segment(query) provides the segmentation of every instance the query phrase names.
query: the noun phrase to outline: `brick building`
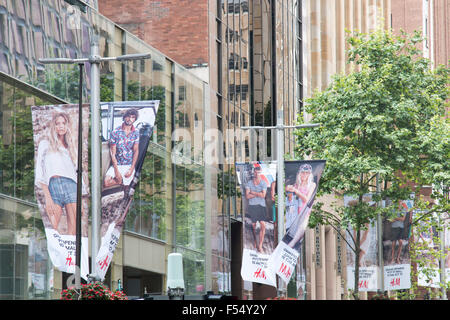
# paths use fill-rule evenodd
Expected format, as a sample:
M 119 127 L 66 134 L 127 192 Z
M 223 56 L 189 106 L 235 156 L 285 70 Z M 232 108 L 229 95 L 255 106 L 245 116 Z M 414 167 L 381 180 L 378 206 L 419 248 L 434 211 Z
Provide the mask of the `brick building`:
M 149 1 L 142 2 L 139 7 L 127 5 L 125 13 L 120 1 L 99 0 L 99 11 L 114 21 L 196 73 L 199 63 L 204 63 L 202 78 L 209 83 L 211 104 L 220 128 L 235 128 L 241 125 L 275 125 L 277 111 L 283 111 L 285 125 L 295 123 L 297 115 L 302 108 L 304 98 L 310 96 L 314 90 L 326 87 L 334 73 L 348 70 L 345 59 L 345 28 L 369 32 L 383 19 L 385 27 L 389 26 L 390 1 L 351 0 L 347 1 L 267 1 L 257 0 Z M 320 226 L 307 232 L 305 254 L 297 274 L 297 287 L 292 294 L 305 299 L 342 299 L 346 297 L 345 248 L 337 234 L 330 228 Z M 231 293 L 244 298 L 262 298 L 276 294 L 273 290 L 262 285 L 242 283 L 239 274 L 240 262 L 231 256 Z M 239 212 L 233 211 L 234 201 L 232 195 L 227 205 L 218 204 L 217 213 L 212 212 L 212 222 L 231 226 L 231 252 L 240 252 Z M 291 132 L 286 132 L 285 151 L 293 155 L 294 142 Z M 232 167 L 226 165 L 217 169 L 227 172 Z M 250 151 L 249 160 L 257 160 L 258 154 L 253 158 Z M 213 279 L 210 288 L 217 290 Z M 268 143 L 274 147 L 276 142 L 272 140 Z M 168 23 L 171 31 L 164 31 Z M 273 154 L 267 159 L 275 159 Z M 211 272 L 215 272 L 213 262 Z
M 450 54 L 450 36 L 449 32 L 450 28 L 450 1 L 446 0 L 392 0 L 391 20 L 392 28 L 396 33 L 401 29 L 411 34 L 415 30 L 421 30 L 423 34 L 427 39 L 424 43 L 422 49 L 424 56 L 428 58 L 436 65 L 441 64 L 449 66 Z
M 208 1 L 202 1 L 174 0 L 164 1 L 145 1 L 133 0 L 129 1 L 111 0 L 111 1 L 98 1 L 99 11 L 127 30 L 133 33 L 145 42 L 151 44 L 164 54 L 181 64 L 187 67 L 203 65 L 209 61 L 208 30 Z

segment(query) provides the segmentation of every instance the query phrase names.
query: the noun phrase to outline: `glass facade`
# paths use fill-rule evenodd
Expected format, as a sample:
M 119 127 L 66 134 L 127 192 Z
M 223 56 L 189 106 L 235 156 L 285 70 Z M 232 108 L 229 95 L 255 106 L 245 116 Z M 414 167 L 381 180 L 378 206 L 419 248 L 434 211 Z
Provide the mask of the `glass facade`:
M 212 211 L 211 224 L 212 237 L 217 240 L 212 242 L 212 270 L 213 290 L 228 292 L 231 283 L 242 288 L 243 297 L 253 298 L 252 283 L 237 284 L 242 280 L 230 275 L 231 268 L 236 275 L 240 270 L 233 267 L 241 262 L 233 260 L 232 251 L 240 255 L 239 244 L 233 243 L 239 235 L 234 223 L 242 220 L 241 199 L 234 172 L 236 162 L 275 160 L 275 130 L 242 130 L 241 127 L 252 126 L 275 126 L 277 122 L 277 111 L 283 112 L 284 125 L 294 125 L 302 106 L 302 85 L 301 62 L 302 33 L 301 24 L 301 1 L 229 0 L 217 0 L 216 5 L 216 47 L 211 48 L 217 60 L 217 109 L 217 113 L 211 112 L 211 123 L 217 120 L 217 127 L 223 138 L 219 143 L 221 150 L 221 158 L 217 166 L 217 179 L 211 180 L 216 184 L 218 205 L 216 211 Z M 294 158 L 293 151 L 294 142 L 292 132 L 285 130 L 285 153 Z
M 174 249 L 183 253 L 186 270 L 185 278 L 187 294 L 203 293 L 205 289 L 205 168 L 201 153 L 204 137 L 205 84 L 186 70 L 98 13 L 96 1 L 88 1 L 86 14 L 62 0 L 43 1 L 37 0 L 22 0 L 14 1 L 0 0 L 0 299 L 17 299 L 58 298 L 55 282 L 55 274 L 47 253 L 44 230 L 34 197 L 34 151 L 30 106 L 37 105 L 78 102 L 79 71 L 77 65 L 44 65 L 38 62 L 39 58 L 61 57 L 80 58 L 89 56 L 92 37 L 97 34 L 99 38 L 99 54 L 103 57 L 134 53 L 151 53 L 151 59 L 126 62 L 103 62 L 100 67 L 101 85 L 100 100 L 105 101 L 160 100 L 155 128 L 142 171 L 142 178 L 126 221 L 124 233 L 165 244 L 167 253 Z M 172 162 L 172 150 L 178 143 L 172 141 L 172 132 L 182 128 L 189 132 L 195 145 L 189 161 Z M 86 64 L 83 89 L 85 102 L 89 103 L 90 87 L 90 67 Z M 104 140 L 102 153 L 107 149 Z M 165 261 L 165 255 L 157 258 Z
M 186 294 L 204 293 L 207 289 L 219 293 L 231 294 L 235 279 L 240 279 L 240 267 L 233 252 L 240 253 L 239 245 L 231 242 L 239 233 L 238 225 L 241 220 L 241 200 L 234 173 L 235 162 L 275 159 L 275 132 L 240 130 L 244 126 L 267 126 L 276 124 L 277 111 L 283 111 L 285 125 L 293 125 L 302 106 L 301 41 L 301 1 L 229 0 L 210 1 L 215 15 L 210 52 L 210 83 L 205 83 L 187 70 L 98 13 L 96 1 L 85 1 L 88 5 L 85 13 L 61 0 L 0 0 L 0 295 L 0 299 L 28 299 L 57 297 L 57 277 L 48 258 L 45 236 L 34 196 L 34 153 L 30 106 L 37 105 L 78 102 L 79 71 L 76 65 L 42 65 L 38 58 L 62 57 L 79 58 L 89 56 L 93 35 L 99 35 L 99 54 L 103 57 L 134 53 L 151 53 L 151 59 L 126 62 L 103 62 L 100 67 L 101 84 L 100 101 L 160 100 L 155 129 L 144 162 L 141 180 L 125 223 L 125 233 L 165 246 L 165 253 L 157 258 L 165 262 L 167 253 L 174 251 L 182 253 L 184 257 Z M 87 63 L 84 78 L 84 102 L 89 103 L 90 87 L 90 69 Z M 292 135 L 286 131 L 285 152 L 293 153 Z M 247 297 L 252 298 L 251 282 L 240 286 Z M 123 269 L 137 271 L 122 260 Z M 107 152 L 107 141 L 102 141 L 102 152 Z
M 175 66 L 174 119 L 175 131 L 184 138 L 180 141 L 177 136 L 175 140 L 184 145 L 182 159 L 174 159 L 173 164 L 175 191 L 174 195 L 175 209 L 174 223 L 175 227 L 175 242 L 178 252 L 182 253 L 184 258 L 185 281 L 186 291 L 194 295 L 205 291 L 205 218 L 206 214 L 205 201 L 205 170 L 203 163 L 204 110 L 206 106 L 203 101 L 204 93 L 204 88 L 202 84 L 193 80 L 193 75 L 179 66 Z
M 34 149 L 31 118 L 31 105 L 59 103 L 62 101 L 43 94 L 37 94 L 37 90 L 29 90 L 25 84 L 9 80 L 2 74 L 0 78 L 0 299 L 35 299 L 50 298 L 53 279 L 53 269 L 47 253 L 44 228 L 37 205 L 34 200 L 34 169 Z

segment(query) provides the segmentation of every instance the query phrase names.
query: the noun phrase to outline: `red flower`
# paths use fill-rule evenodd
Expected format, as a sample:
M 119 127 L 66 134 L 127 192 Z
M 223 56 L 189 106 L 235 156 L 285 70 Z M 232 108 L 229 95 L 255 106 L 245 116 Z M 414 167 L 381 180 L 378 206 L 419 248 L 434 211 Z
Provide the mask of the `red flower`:
M 95 282 L 97 283 L 82 284 L 81 289 L 81 295 L 80 299 L 83 300 L 129 300 L 123 292 L 117 292 L 115 293 L 111 292 L 107 286 L 100 282 Z M 61 300 L 68 300 L 77 299 L 78 295 L 77 295 L 75 290 L 72 286 L 71 288 L 62 290 L 61 293 Z

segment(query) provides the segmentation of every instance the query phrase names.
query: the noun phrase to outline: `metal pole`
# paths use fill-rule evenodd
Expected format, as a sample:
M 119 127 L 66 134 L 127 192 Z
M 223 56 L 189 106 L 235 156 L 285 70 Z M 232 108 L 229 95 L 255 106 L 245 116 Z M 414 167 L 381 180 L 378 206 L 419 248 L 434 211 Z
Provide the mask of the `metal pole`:
M 284 234 L 284 209 L 285 205 L 284 200 L 284 143 L 283 110 L 277 110 L 277 157 L 277 183 L 278 205 L 278 212 L 277 216 L 278 222 L 278 244 L 281 241 Z M 284 282 L 279 276 L 278 283 L 278 296 L 284 296 L 286 291 Z
M 445 254 L 445 229 L 444 229 L 439 231 L 440 237 L 440 273 L 441 291 L 442 295 L 441 299 L 443 300 L 447 300 L 446 293 L 446 276 L 445 259 L 446 255 Z M 445 223 L 443 223 L 443 218 L 442 220 L 441 215 L 440 213 L 439 219 L 439 223 L 440 227 L 444 227 L 445 228 Z
M 283 110 L 277 110 L 277 126 L 244 126 L 240 128 L 244 130 L 255 129 L 277 129 L 277 144 L 276 148 L 277 168 L 277 194 L 278 198 L 277 202 L 278 212 L 277 216 L 278 222 L 278 241 L 281 241 L 284 234 L 284 211 L 285 211 L 284 194 L 284 130 L 292 128 L 294 129 L 319 127 L 321 123 L 311 123 L 298 125 L 286 126 L 282 123 L 284 122 L 283 115 Z M 286 293 L 286 287 L 282 279 L 278 277 L 278 296 L 284 296 Z
M 91 43 L 91 56 L 89 60 L 91 67 L 91 97 L 90 101 L 91 107 L 91 168 L 92 179 L 91 184 L 92 188 L 91 191 L 92 195 L 91 206 L 91 225 L 92 229 L 91 242 L 91 269 L 92 273 L 96 278 L 96 261 L 99 245 L 99 240 L 101 205 L 101 152 L 100 137 L 101 133 L 100 104 L 100 74 L 99 70 L 100 58 L 98 54 L 99 50 L 98 39 L 98 35 L 93 35 Z
M 442 300 L 447 300 L 447 287 L 446 280 L 447 282 L 446 275 L 446 267 L 445 262 L 446 264 L 445 243 L 446 243 L 445 228 L 447 227 L 445 218 L 442 220 L 442 212 L 439 215 L 439 226 L 443 228 L 439 231 L 440 243 L 440 274 L 441 292 L 442 296 L 441 297 Z M 448 194 L 448 189 L 445 185 L 441 184 L 441 191 L 444 199 L 448 197 L 449 193 Z M 436 202 L 439 203 L 439 200 Z
M 81 62 L 79 65 L 79 107 L 78 140 L 78 152 L 77 175 L 77 194 L 76 217 L 76 253 L 75 282 L 75 286 L 78 292 L 81 288 L 81 281 L 80 277 L 81 263 L 81 237 L 82 229 L 81 231 L 82 209 L 82 143 L 82 118 L 82 106 L 83 102 L 82 100 L 83 96 L 82 92 L 83 88 L 83 65 Z M 81 295 L 81 291 L 77 294 Z
M 378 286 L 381 293 L 384 293 L 385 290 L 384 285 L 384 267 L 383 252 L 382 229 L 382 218 L 380 214 L 378 214 L 377 217 L 377 227 L 378 249 L 379 269 L 379 273 L 378 282 L 379 280 Z M 377 173 L 376 178 L 376 189 L 377 195 L 379 195 L 381 191 L 380 184 L 380 180 L 379 173 Z M 380 208 L 382 204 L 382 201 L 380 200 L 377 205 Z
M 99 245 L 101 207 L 101 138 L 100 95 L 100 75 L 99 66 L 102 61 L 123 61 L 147 59 L 151 58 L 151 53 L 122 55 L 117 57 L 105 57 L 103 58 L 99 56 L 99 36 L 94 34 L 91 41 L 91 56 L 88 58 L 79 58 L 75 59 L 65 58 L 45 58 L 39 59 L 39 62 L 45 64 L 70 64 L 77 63 L 81 66 L 85 63 L 90 63 L 91 69 L 91 96 L 90 100 L 91 110 L 91 157 L 92 187 L 91 192 L 92 228 L 91 244 L 92 254 L 91 269 L 93 273 L 89 275 L 91 279 L 98 280 L 95 270 L 95 259 L 98 253 Z M 80 70 L 80 114 L 79 125 L 81 125 L 82 89 L 82 75 Z M 78 141 L 83 141 L 81 136 Z

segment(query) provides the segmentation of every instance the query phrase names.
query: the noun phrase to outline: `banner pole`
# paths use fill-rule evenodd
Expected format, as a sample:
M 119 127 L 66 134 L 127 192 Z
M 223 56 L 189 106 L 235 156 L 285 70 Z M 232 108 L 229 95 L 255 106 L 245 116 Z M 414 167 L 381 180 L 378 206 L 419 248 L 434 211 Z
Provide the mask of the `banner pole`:
M 379 274 L 378 281 L 379 281 L 378 285 L 378 289 L 383 295 L 385 291 L 384 284 L 384 270 L 383 247 L 383 239 L 382 241 L 383 233 L 383 229 L 382 218 L 380 214 L 378 214 L 377 217 L 377 228 L 378 248 L 378 252 L 379 266 L 378 270 Z M 380 181 L 380 177 L 378 172 L 376 175 L 376 191 L 379 196 L 381 192 Z M 381 200 L 376 204 L 379 208 L 383 205 Z
M 444 218 L 442 218 L 442 213 L 440 213 L 438 219 L 440 231 L 439 232 L 440 244 L 439 242 L 440 260 L 439 262 L 440 266 L 440 273 L 441 295 L 441 300 L 447 300 L 447 289 L 446 282 L 447 284 L 446 273 L 446 264 L 445 245 L 447 241 L 445 231 L 446 226 L 446 222 Z M 449 196 L 448 188 L 442 184 L 441 184 L 439 192 L 441 194 L 448 200 L 448 194 Z M 439 199 L 437 199 L 436 204 L 439 204 Z
M 284 200 L 284 138 L 283 115 L 283 110 L 278 110 L 277 113 L 277 178 L 278 212 L 277 216 L 278 236 L 278 244 L 282 240 L 284 233 L 284 209 L 285 205 Z M 278 276 L 278 296 L 281 297 L 285 296 L 286 291 L 285 289 L 285 285 L 282 279 Z
M 101 133 L 100 100 L 100 75 L 99 66 L 102 61 L 119 61 L 121 62 L 134 60 L 151 59 L 151 53 L 122 55 L 117 57 L 107 57 L 103 58 L 99 56 L 99 35 L 94 33 L 91 40 L 91 54 L 89 58 L 79 58 L 75 59 L 65 58 L 45 58 L 39 59 L 39 62 L 45 64 L 69 64 L 76 63 L 80 65 L 90 62 L 91 70 L 90 76 L 91 80 L 91 93 L 90 104 L 92 116 L 91 121 L 91 170 L 92 174 L 91 183 L 91 202 L 92 220 L 91 255 L 92 259 L 91 264 L 91 274 L 88 275 L 89 281 L 96 280 L 100 280 L 96 273 L 96 259 L 99 249 L 100 224 L 101 212 L 101 189 L 102 185 L 101 160 Z M 79 123 L 81 126 L 82 90 L 82 77 L 80 72 L 80 118 Z
M 79 63 L 79 106 L 78 111 L 79 115 L 78 126 L 78 152 L 77 175 L 77 193 L 76 216 L 76 255 L 75 282 L 75 286 L 78 291 L 78 298 L 82 295 L 79 291 L 81 288 L 81 281 L 80 277 L 81 267 L 81 240 L 82 202 L 82 140 L 83 142 L 82 135 L 82 112 L 83 100 L 82 102 L 83 94 L 83 63 Z
M 91 206 L 92 210 L 91 223 L 92 230 L 91 243 L 91 271 L 96 279 L 96 258 L 98 253 L 99 243 L 99 232 L 100 224 L 99 224 L 101 209 L 101 167 L 100 163 L 101 159 L 100 138 L 101 133 L 100 120 L 100 79 L 99 68 L 100 60 L 98 54 L 99 50 L 98 39 L 98 35 L 93 35 L 91 43 L 91 55 L 90 59 L 91 71 L 91 112 L 92 116 L 91 121 L 91 164 L 92 180 L 91 184 L 92 188 L 92 195 Z

